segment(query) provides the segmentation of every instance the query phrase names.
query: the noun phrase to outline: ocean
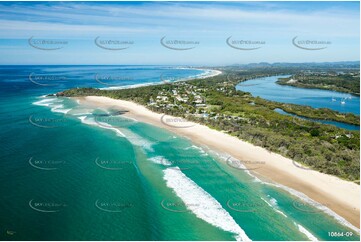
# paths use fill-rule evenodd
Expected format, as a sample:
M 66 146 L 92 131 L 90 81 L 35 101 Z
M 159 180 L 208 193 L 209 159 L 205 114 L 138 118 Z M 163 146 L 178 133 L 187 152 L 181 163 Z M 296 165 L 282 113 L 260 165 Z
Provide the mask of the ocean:
M 163 129 L 118 115 L 112 108 L 104 109 L 80 104 L 71 99 L 44 96 L 72 87 L 116 88 L 175 81 L 210 74 L 210 71 L 164 66 L 0 66 L 1 141 L 1 158 L 2 168 L 0 172 L 1 210 L 0 214 L 1 240 L 316 240 L 359 240 L 358 230 L 327 208 L 290 189 L 258 179 L 242 167 L 230 165 L 228 154 L 218 154 L 205 147 L 197 146 L 187 139 Z

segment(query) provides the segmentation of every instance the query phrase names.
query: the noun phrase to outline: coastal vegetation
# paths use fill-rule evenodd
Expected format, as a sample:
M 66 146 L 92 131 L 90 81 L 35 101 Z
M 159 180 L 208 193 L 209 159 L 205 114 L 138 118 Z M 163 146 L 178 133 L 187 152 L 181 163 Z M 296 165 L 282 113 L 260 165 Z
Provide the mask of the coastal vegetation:
M 323 89 L 336 91 L 348 93 L 360 96 L 360 76 L 359 71 L 337 72 L 332 71 L 330 72 L 304 72 L 297 74 L 293 75 L 288 78 L 281 78 L 276 82 L 281 85 L 288 85 L 297 87 Z
M 360 131 L 350 131 L 332 126 L 295 118 L 277 113 L 274 109 L 279 108 L 287 112 L 310 118 L 331 120 L 359 125 L 359 116 L 350 113 L 345 114 L 325 108 L 316 110 L 312 107 L 268 101 L 258 97 L 254 97 L 249 93 L 240 91 L 235 88 L 238 83 L 251 79 L 269 75 L 284 74 L 289 74 L 289 70 L 281 69 L 266 70 L 257 70 L 240 71 L 236 70 L 223 70 L 223 74 L 215 77 L 141 87 L 131 89 L 111 90 L 103 90 L 92 88 L 78 88 L 69 90 L 56 94 L 62 96 L 84 96 L 95 95 L 132 101 L 143 105 L 153 111 L 181 117 L 206 125 L 214 129 L 224 132 L 292 159 L 304 165 L 325 173 L 335 175 L 344 179 L 359 182 L 360 156 Z

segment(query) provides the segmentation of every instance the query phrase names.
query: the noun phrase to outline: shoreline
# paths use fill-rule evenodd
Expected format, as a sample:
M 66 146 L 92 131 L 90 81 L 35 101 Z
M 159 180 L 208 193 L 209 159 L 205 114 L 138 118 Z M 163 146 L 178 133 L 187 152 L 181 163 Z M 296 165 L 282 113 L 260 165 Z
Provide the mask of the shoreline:
M 196 70 L 200 70 L 206 72 L 197 75 L 183 78 L 178 79 L 180 80 L 174 81 L 175 82 L 179 82 L 186 81 L 194 79 L 203 79 L 213 77 L 222 74 L 222 71 L 210 69 L 190 68 L 177 68 L 179 69 Z M 129 89 L 133 88 L 149 86 L 153 85 L 157 85 L 161 84 L 170 83 L 165 80 L 164 81 L 161 74 L 160 78 L 160 82 L 156 82 L 137 84 L 133 84 L 124 86 L 120 86 L 108 87 L 98 88 L 101 90 L 114 90 Z M 210 72 L 208 74 L 204 74 L 208 72 Z
M 241 140 L 237 138 L 210 128 L 206 126 L 191 122 L 187 122 L 188 126 L 180 128 L 175 126 L 167 125 L 163 120 L 166 115 L 153 112 L 141 105 L 128 101 L 112 99 L 107 97 L 92 96 L 73 98 L 82 104 L 87 104 L 92 106 L 111 107 L 117 107 L 127 111 L 124 116 L 168 130 L 178 135 L 188 138 L 195 144 L 206 146 L 210 149 L 218 153 L 225 153 L 239 160 L 257 162 L 262 160 L 265 161 L 258 169 L 252 170 L 252 175 L 254 175 L 262 180 L 270 181 L 276 185 L 284 186 L 304 194 L 308 197 L 327 208 L 346 220 L 345 225 L 349 227 L 356 227 L 359 233 L 360 221 L 360 195 L 359 185 L 352 182 L 346 181 L 331 175 L 312 170 L 308 170 L 297 167 L 293 161 L 280 155 Z M 175 120 L 179 118 L 168 115 L 166 116 Z M 244 165 L 249 168 L 253 167 L 246 162 Z

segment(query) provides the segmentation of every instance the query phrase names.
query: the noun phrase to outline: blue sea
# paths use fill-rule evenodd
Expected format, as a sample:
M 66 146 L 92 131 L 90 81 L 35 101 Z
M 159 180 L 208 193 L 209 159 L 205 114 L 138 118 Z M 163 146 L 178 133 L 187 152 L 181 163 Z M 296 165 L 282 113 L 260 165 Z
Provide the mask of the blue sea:
M 51 97 L 45 95 L 73 87 L 122 88 L 183 80 L 194 77 L 208 75 L 212 71 L 166 66 L 0 66 L 1 140 L 0 160 L 2 165 L 0 172 L 1 210 L 0 215 L 1 240 L 250 240 L 359 240 L 359 230 L 326 207 L 291 189 L 259 179 L 236 163 L 229 163 L 230 157 L 226 154 L 218 154 L 205 147 L 193 144 L 190 140 L 154 126 L 114 114 L 118 111 L 80 104 L 72 99 Z M 335 236 L 335 232 L 343 233 L 343 236 Z

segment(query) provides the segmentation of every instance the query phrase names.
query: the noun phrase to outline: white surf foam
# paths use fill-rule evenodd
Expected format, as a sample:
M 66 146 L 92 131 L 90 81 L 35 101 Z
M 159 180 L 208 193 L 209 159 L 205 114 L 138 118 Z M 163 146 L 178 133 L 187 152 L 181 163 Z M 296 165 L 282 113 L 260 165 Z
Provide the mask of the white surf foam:
M 262 183 L 264 182 L 258 178 L 258 177 L 254 175 L 243 165 L 241 161 L 233 157 L 226 153 L 222 153 L 213 151 L 214 150 L 209 149 L 208 152 L 222 160 L 222 161 L 231 163 L 230 165 L 236 168 L 240 168 L 240 171 L 242 171 L 249 175 L 249 176 L 255 180 L 252 181 Z
M 206 156 L 208 155 L 206 151 L 201 147 L 194 145 L 192 145 L 189 147 L 183 149 L 186 150 L 193 149 L 199 151 L 201 154 L 201 156 Z
M 274 183 L 267 182 L 263 181 L 257 177 L 247 170 L 244 170 L 247 174 L 254 178 L 254 181 L 257 182 L 268 185 L 277 187 L 282 189 L 299 198 L 303 201 L 307 203 L 312 206 L 317 206 L 317 208 L 324 212 L 332 217 L 341 224 L 355 231 L 359 234 L 360 234 L 360 229 L 353 225 L 345 219 L 339 215 L 329 208 L 313 200 L 306 195 L 293 189 L 283 185 Z M 227 158 L 226 159 L 227 154 L 221 154 L 217 152 L 211 151 L 215 154 L 222 160 L 226 160 Z M 229 156 L 231 159 L 235 159 L 233 157 Z
M 130 117 L 123 116 L 122 118 L 131 120 L 135 122 L 138 122 L 138 120 L 134 118 Z
M 247 174 L 254 178 L 254 181 L 259 183 L 277 187 L 286 191 L 312 206 L 317 206 L 318 209 L 332 217 L 341 224 L 355 231 L 359 234 L 360 234 L 360 229 L 353 225 L 344 218 L 329 208 L 317 202 L 310 198 L 306 195 L 300 192 L 286 186 L 279 184 L 267 182 L 260 179 L 247 170 L 244 170 Z M 227 159 L 227 154 L 221 154 L 217 152 L 211 151 L 213 153 L 217 155 L 220 159 L 225 160 Z M 228 155 L 231 159 L 235 159 L 234 158 Z
M 250 176 L 256 179 L 257 178 L 253 175 L 251 173 L 244 164 L 241 163 L 243 162 L 231 156 L 230 156 L 227 158 L 221 157 L 228 163 L 230 163 L 230 165 L 236 168 L 238 168 L 242 170 Z
M 81 122 L 85 124 L 94 126 L 98 126 L 98 125 L 94 120 L 93 118 L 89 118 L 86 116 L 78 116 L 80 117 L 76 117 L 81 120 Z
M 274 206 L 278 206 L 278 203 L 276 199 L 269 196 L 270 198 L 270 203 Z
M 246 234 L 242 228 L 238 225 L 227 211 L 222 207 L 220 203 L 216 200 L 208 193 L 200 187 L 194 182 L 186 176 L 178 169 L 172 169 L 168 168 L 163 171 L 164 173 L 164 178 L 168 187 L 172 188 L 178 197 L 182 199 L 185 204 L 197 204 L 200 206 L 187 206 L 187 208 L 193 212 L 197 217 L 207 222 L 212 225 L 217 227 L 223 230 L 236 234 L 235 238 L 239 241 L 250 241 L 250 238 Z
M 72 109 L 64 109 L 64 105 L 62 104 L 58 104 L 63 102 L 63 100 L 55 98 L 45 98 L 43 99 L 32 103 L 35 105 L 39 106 L 43 106 L 50 107 L 52 112 L 62 113 L 67 114 Z
M 149 141 L 127 129 L 119 128 L 113 126 L 107 123 L 103 122 L 95 121 L 94 117 L 82 116 L 76 117 L 79 119 L 84 123 L 89 125 L 96 126 L 101 128 L 115 131 L 118 136 L 126 138 L 133 145 L 141 147 L 148 151 L 153 152 L 154 151 L 152 147 L 153 143 Z
M 275 211 L 278 213 L 279 213 L 285 217 L 287 218 L 288 216 L 281 211 L 273 205 L 275 203 L 271 202 L 271 203 L 269 202 L 265 199 L 261 197 L 262 200 L 270 207 Z M 277 203 L 276 204 L 277 206 Z
M 47 100 L 40 100 L 42 101 L 38 101 L 31 103 L 38 106 L 49 106 L 53 103 L 49 102 L 43 102 Z
M 307 236 L 310 241 L 318 241 L 318 239 L 310 232 L 302 226 L 301 225 L 294 222 L 297 227 L 298 227 L 299 231 Z
M 270 207 L 272 207 L 272 204 L 271 204 L 265 199 L 261 197 L 262 200 Z
M 190 76 L 182 78 L 180 78 L 176 81 L 175 82 L 185 81 L 193 79 L 202 79 L 216 76 L 222 73 L 221 71 L 208 69 L 185 68 L 184 68 L 180 67 L 174 69 L 192 69 L 199 70 L 203 71 L 203 72 L 197 75 Z M 147 86 L 163 84 L 163 82 L 150 82 L 148 83 L 134 84 L 130 85 L 118 86 L 113 86 L 101 88 L 98 89 L 105 90 L 114 90 L 127 89 L 140 87 Z M 165 80 L 163 81 L 167 81 L 169 80 Z
M 95 109 L 86 108 L 82 108 L 77 106 L 77 107 L 72 108 L 71 112 L 68 113 L 74 116 L 85 116 L 92 115 L 92 113 L 94 110 Z
M 64 105 L 60 104 L 61 105 L 50 105 L 51 108 L 52 106 L 51 111 L 54 112 L 62 113 L 66 114 L 73 109 L 64 109 Z
M 205 71 L 205 72 L 196 76 L 199 79 L 203 79 L 216 76 L 221 74 L 223 72 L 216 70 L 212 70 L 198 69 L 201 70 Z
M 122 131 L 118 128 L 116 128 L 109 124 L 104 122 L 97 122 L 98 126 L 102 128 L 115 131 L 117 135 L 121 136 L 122 137 L 126 137 Z
M 99 122 L 95 122 L 95 121 L 93 117 L 82 116 L 76 117 L 81 120 L 81 122 L 88 125 L 100 127 L 101 128 L 115 131 L 116 134 L 121 137 L 126 137 L 119 129 L 115 128 L 112 126 L 106 123 Z
M 276 184 L 262 181 L 263 184 L 265 184 L 277 187 L 282 189 L 297 197 L 306 203 L 319 209 L 323 212 L 329 215 L 339 222 L 341 224 L 357 232 L 358 233 L 360 233 L 360 229 L 356 227 L 339 215 L 329 208 L 313 200 L 306 195 L 300 192 L 286 186 L 280 184 Z
M 42 99 L 38 101 L 32 103 L 32 104 L 40 106 L 47 106 L 47 107 L 56 103 L 62 102 L 55 98 L 44 98 L 46 99 Z
M 168 165 L 172 165 L 172 163 L 164 157 L 162 156 L 157 156 L 153 157 L 147 159 L 149 160 L 156 164 L 166 165 L 170 166 Z
M 202 79 L 210 77 L 218 76 L 216 75 L 222 74 L 222 71 L 209 69 L 194 68 L 178 67 L 175 69 L 191 69 L 203 71 L 202 73 L 192 76 L 187 77 L 186 79 L 194 79 L 192 78 Z
M 186 148 L 183 149 L 186 150 L 192 149 L 197 150 L 201 153 L 203 154 L 206 153 L 203 148 L 195 145 L 192 145 Z
M 277 209 L 275 209 L 276 212 L 281 214 L 283 216 L 287 218 L 288 216 L 284 213 L 281 211 Z
M 252 174 L 251 173 L 241 162 L 241 161 L 233 157 L 226 153 L 217 152 L 211 149 L 208 149 L 208 153 L 212 154 L 212 155 L 217 157 L 224 162 L 229 163 L 231 163 L 227 165 L 233 166 L 235 168 L 240 168 L 239 170 L 244 172 L 250 176 L 250 177 L 254 178 L 254 182 L 262 182 L 260 179 Z
M 115 90 L 128 89 L 140 87 L 149 86 L 154 85 L 161 84 L 161 82 L 150 82 L 148 83 L 136 84 L 120 86 L 113 86 L 109 87 L 99 88 L 101 90 Z
M 89 112 L 85 112 L 83 113 L 71 113 L 72 115 L 77 116 L 89 115 L 93 114 Z
M 127 129 L 121 129 L 123 133 L 124 133 L 126 137 L 133 145 L 141 147 L 146 150 L 152 152 L 154 152 L 153 147 L 152 149 L 153 144 L 152 142 L 138 135 Z

